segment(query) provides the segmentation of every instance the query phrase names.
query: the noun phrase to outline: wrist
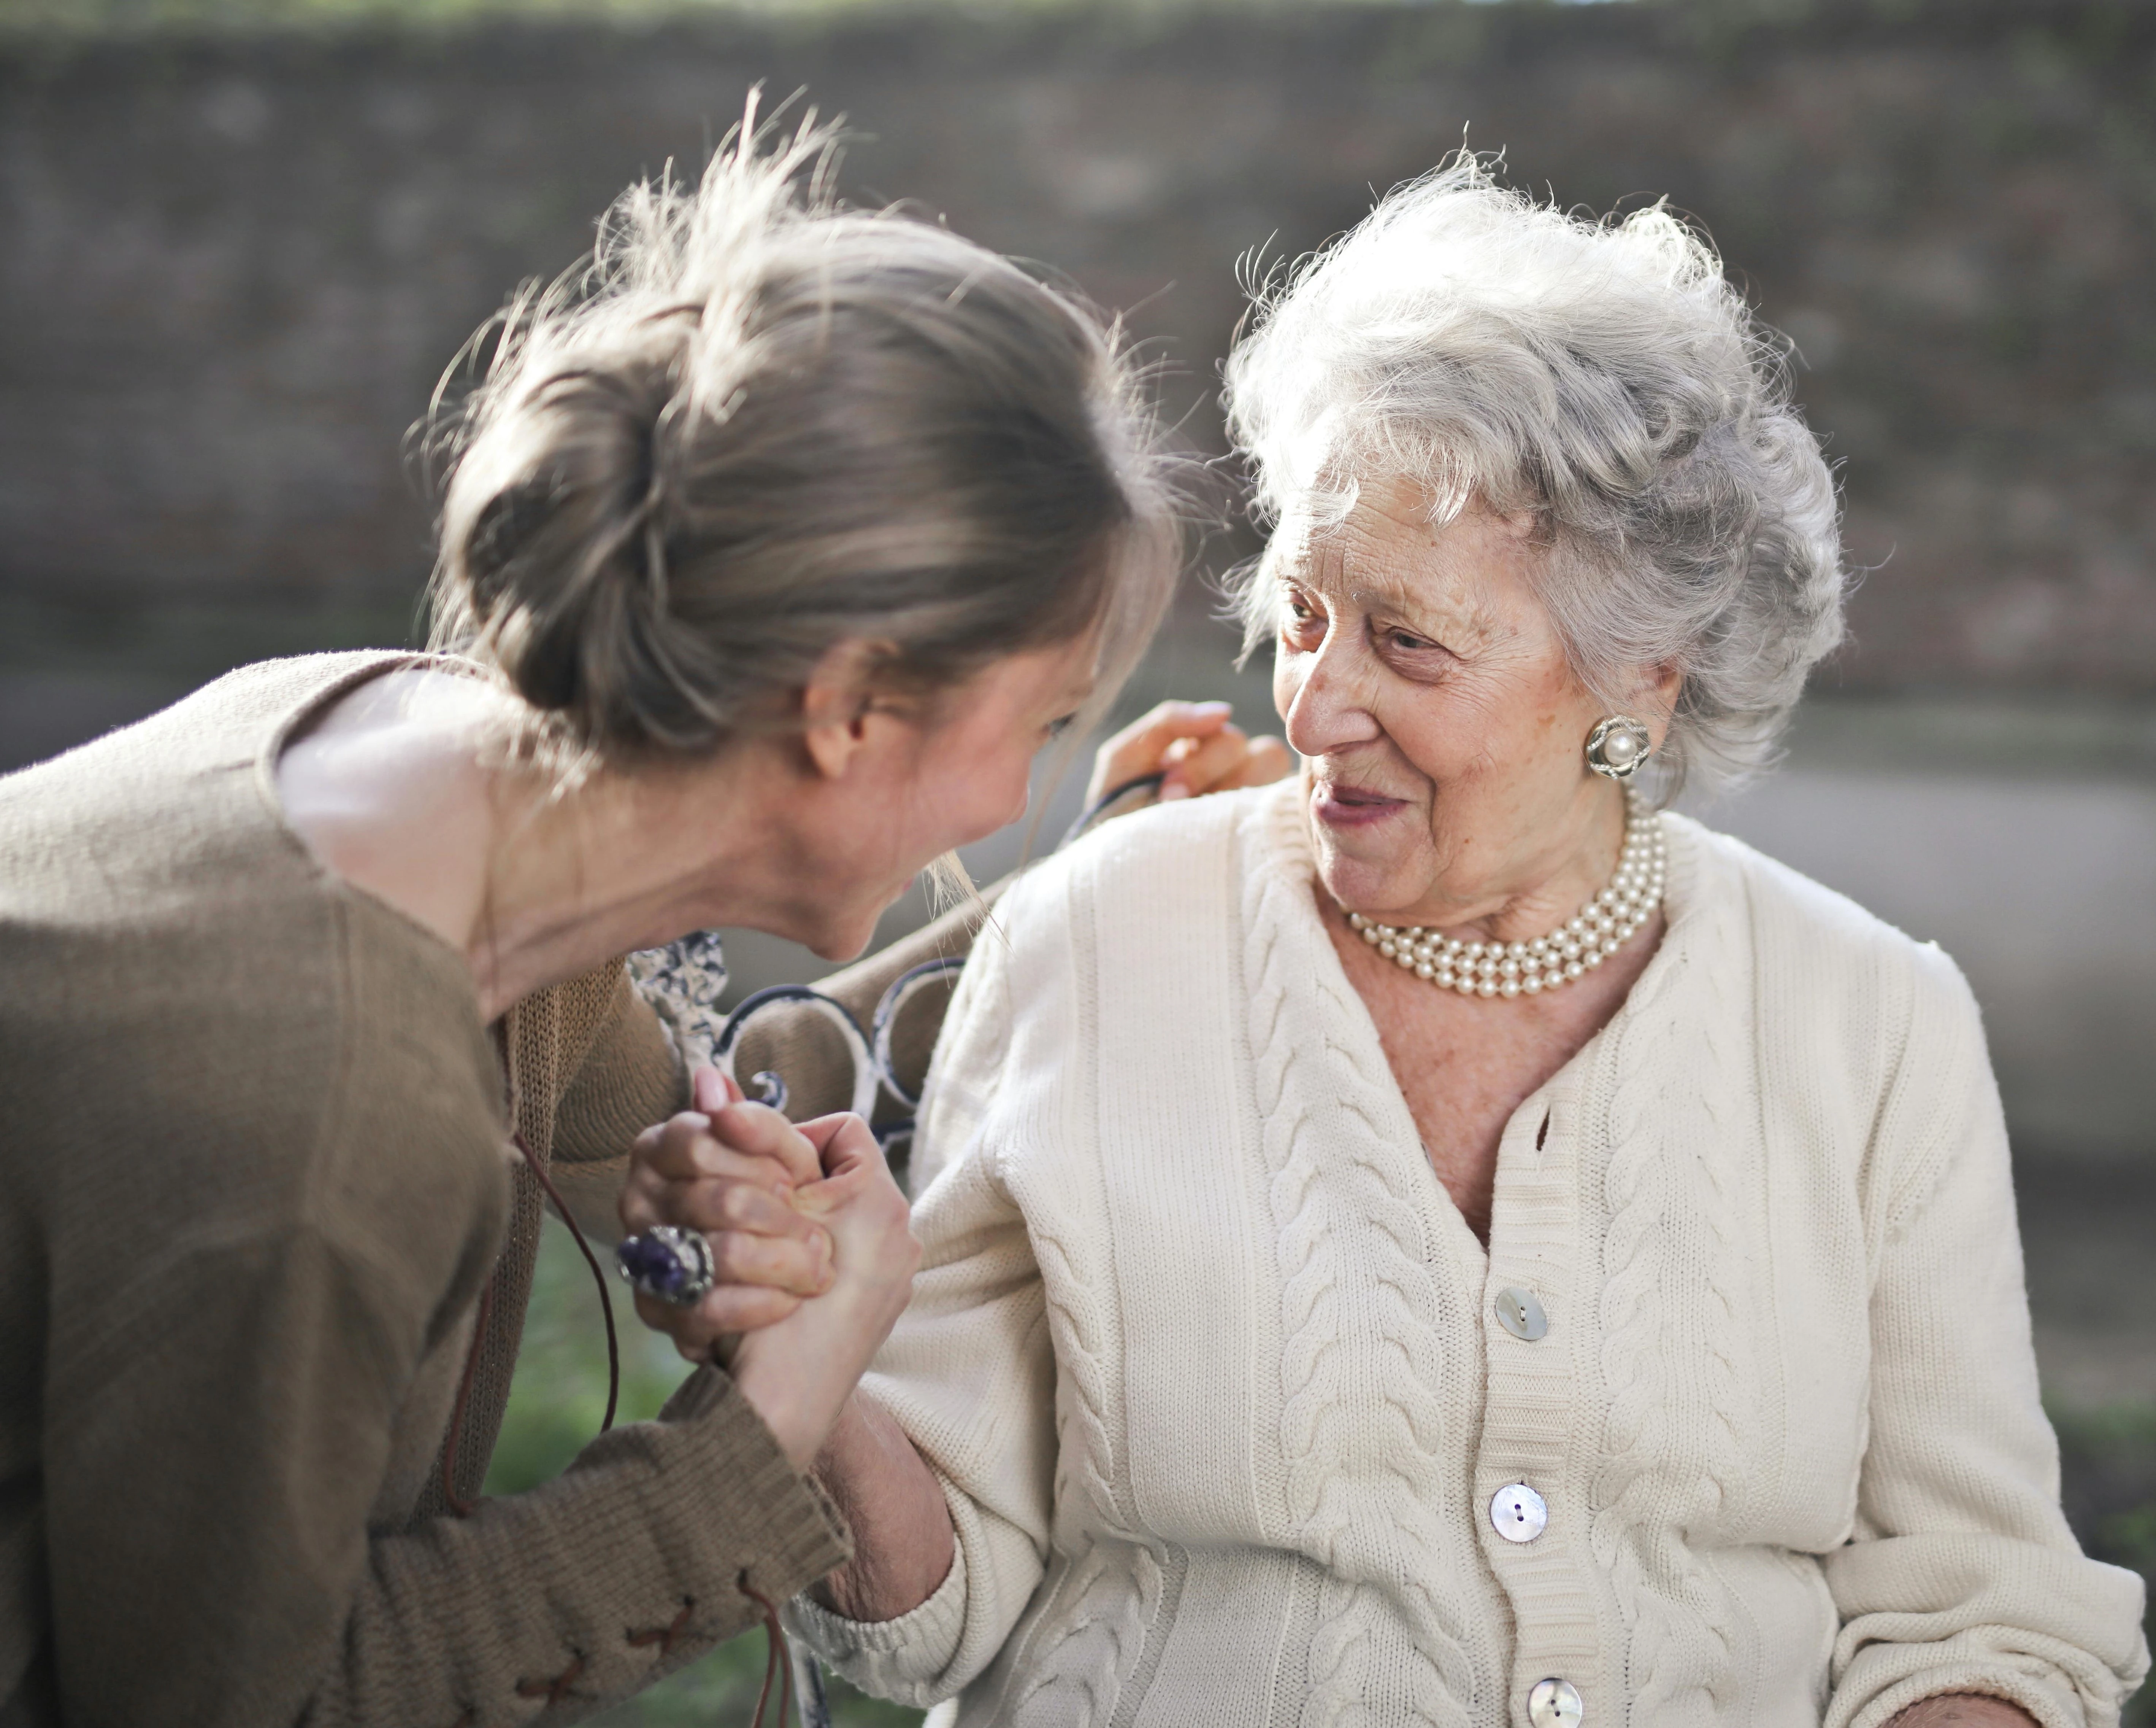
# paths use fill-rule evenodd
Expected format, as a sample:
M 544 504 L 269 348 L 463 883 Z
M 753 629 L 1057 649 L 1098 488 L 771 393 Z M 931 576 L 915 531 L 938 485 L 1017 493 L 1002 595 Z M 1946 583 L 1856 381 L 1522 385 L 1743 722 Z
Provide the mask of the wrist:
M 817 1462 L 817 1479 L 850 1525 L 855 1541 L 853 1558 L 821 1580 L 812 1592 L 819 1603 L 843 1619 L 875 1623 L 901 1618 L 932 1597 L 951 1574 L 957 1551 L 955 1527 L 942 1487 L 902 1428 L 889 1413 L 857 1395 L 848 1399 Z
M 2034 1718 L 2011 1701 L 1989 1695 L 1973 1693 L 1937 1694 L 1906 1707 L 1892 1718 L 1886 1728 L 2038 1728 Z
M 756 1349 L 753 1335 L 743 1341 L 731 1368 L 737 1385 L 797 1470 L 809 1474 L 824 1446 L 838 1413 L 828 1389 L 817 1384 L 819 1377 L 802 1374 L 796 1365 L 772 1352 Z
M 868 1421 L 856 1391 L 849 1392 L 833 1422 L 814 1463 L 814 1473 L 828 1485 L 844 1484 L 850 1477 L 850 1463 L 859 1457 L 865 1445 L 875 1448 L 880 1443 Z

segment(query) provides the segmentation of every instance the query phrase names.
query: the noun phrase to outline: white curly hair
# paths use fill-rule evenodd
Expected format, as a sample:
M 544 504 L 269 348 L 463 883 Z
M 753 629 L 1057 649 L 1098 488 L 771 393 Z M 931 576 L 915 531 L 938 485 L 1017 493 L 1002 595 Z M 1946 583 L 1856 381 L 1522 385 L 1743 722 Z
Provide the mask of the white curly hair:
M 1704 237 L 1661 206 L 1596 223 L 1499 185 L 1493 162 L 1462 153 L 1429 176 L 1391 192 L 1353 231 L 1254 287 L 1252 325 L 1226 363 L 1228 424 L 1255 479 L 1257 509 L 1275 522 L 1291 508 L 1322 511 L 1342 477 L 1403 476 L 1424 488 L 1440 522 L 1476 499 L 1499 512 L 1533 512 L 1551 555 L 1541 562 L 1541 595 L 1582 684 L 1616 706 L 1643 669 L 1676 666 L 1682 679 L 1662 758 L 1666 796 L 1691 772 L 1712 787 L 1729 786 L 1768 764 L 1810 669 L 1840 642 L 1846 587 L 1835 484 L 1818 442 L 1790 400 L 1784 341 L 1757 320 Z M 1273 633 L 1276 598 L 1260 563 L 1237 573 L 1230 587 L 1253 646 Z

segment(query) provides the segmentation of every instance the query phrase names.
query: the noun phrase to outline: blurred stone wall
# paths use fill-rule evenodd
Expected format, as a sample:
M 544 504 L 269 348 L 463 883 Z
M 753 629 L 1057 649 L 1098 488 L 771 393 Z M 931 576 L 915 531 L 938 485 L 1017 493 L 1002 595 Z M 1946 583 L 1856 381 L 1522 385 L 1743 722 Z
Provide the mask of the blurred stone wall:
M 1845 472 L 1855 555 L 1871 566 L 1840 685 L 2156 692 L 2156 303 L 2148 293 L 2156 234 L 2156 9 L 2134 0 L 1792 6 L 1794 22 L 1738 23 L 1727 4 L 1481 7 L 1441 0 L 1424 7 L 1033 18 L 867 14 L 822 23 L 714 19 L 637 33 L 583 26 L 0 47 L 0 669 L 31 708 L 45 678 L 120 675 L 180 684 L 253 654 L 337 642 L 403 639 L 424 567 L 427 515 L 400 445 L 458 344 L 517 280 L 572 261 L 613 191 L 671 160 L 692 171 L 757 82 L 846 114 L 860 133 L 844 177 L 857 197 L 904 197 L 989 244 L 1053 263 L 1156 342 L 1190 438 L 1216 444 L 1215 370 L 1239 312 L 1238 259 L 1294 255 L 1354 220 L 1380 190 L 1468 142 L 1505 152 L 1517 179 L 1596 211 L 1663 196 L 1706 223 L 1766 314 L 1801 343 L 1803 397 Z

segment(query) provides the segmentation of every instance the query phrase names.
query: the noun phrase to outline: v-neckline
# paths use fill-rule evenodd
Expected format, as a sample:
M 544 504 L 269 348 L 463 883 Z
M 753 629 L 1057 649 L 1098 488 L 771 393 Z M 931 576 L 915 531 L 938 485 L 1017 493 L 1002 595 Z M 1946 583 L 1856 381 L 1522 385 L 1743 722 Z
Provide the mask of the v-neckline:
M 1419 1188 L 1442 1235 L 1450 1237 L 1456 1251 L 1449 1262 L 1472 1279 L 1470 1295 L 1486 1282 L 1502 1220 L 1498 1200 L 1505 1186 L 1507 1147 L 1517 1147 L 1530 1113 L 1548 1112 L 1561 1090 L 1578 1090 L 1607 1040 L 1624 1034 L 1639 1004 L 1660 994 L 1666 972 L 1682 964 L 1696 905 L 1694 881 L 1699 861 L 1697 837 L 1678 825 L 1670 830 L 1671 859 L 1662 939 L 1653 955 L 1609 1019 L 1507 1117 L 1492 1192 L 1491 1241 L 1486 1244 L 1476 1234 L 1432 1163 L 1366 1000 L 1350 979 L 1325 926 L 1319 896 L 1324 893 L 1298 802 L 1284 797 L 1273 813 L 1285 843 L 1274 863 L 1291 872 L 1302 889 L 1293 899 L 1303 938 L 1314 949 L 1313 983 L 1333 989 L 1351 1008 L 1350 1028 L 1360 1047 L 1343 1058 L 1383 1077 L 1383 1098 L 1394 1120 L 1386 1138 L 1395 1149 L 1412 1148 Z

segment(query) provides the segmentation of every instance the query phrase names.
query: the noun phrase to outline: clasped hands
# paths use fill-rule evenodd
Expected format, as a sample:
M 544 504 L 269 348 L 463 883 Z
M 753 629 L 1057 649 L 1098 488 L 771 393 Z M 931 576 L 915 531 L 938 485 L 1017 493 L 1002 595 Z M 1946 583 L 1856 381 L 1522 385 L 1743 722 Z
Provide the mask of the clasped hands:
M 845 1408 L 854 1384 L 904 1309 L 920 1250 L 907 1225 L 907 1206 L 867 1125 L 849 1113 L 794 1125 L 777 1110 L 749 1102 L 714 1069 L 693 1077 L 693 1108 L 648 1131 L 637 1140 L 619 1212 L 629 1233 L 663 1223 L 703 1233 L 715 1255 L 716 1286 L 693 1308 L 682 1309 L 639 1293 L 638 1314 L 692 1361 L 723 1363 L 798 1465 L 812 1462 Z M 1229 704 L 1165 701 L 1106 741 L 1096 753 L 1087 802 L 1124 782 L 1158 772 L 1164 800 L 1262 784 L 1288 772 L 1289 755 L 1278 739 L 1250 737 L 1230 722 Z
M 646 1131 L 636 1141 L 619 1209 L 625 1231 L 634 1233 L 662 1223 L 703 1233 L 715 1256 L 716 1286 L 693 1308 L 677 1307 L 639 1292 L 636 1309 L 646 1324 L 669 1336 L 688 1360 L 724 1364 L 797 1468 L 810 1467 L 860 1378 L 905 1307 L 921 1251 L 908 1224 L 908 1206 L 869 1126 L 857 1115 L 839 1113 L 795 1126 L 775 1108 L 750 1102 L 717 1069 L 703 1068 L 692 1079 L 693 1108 Z

